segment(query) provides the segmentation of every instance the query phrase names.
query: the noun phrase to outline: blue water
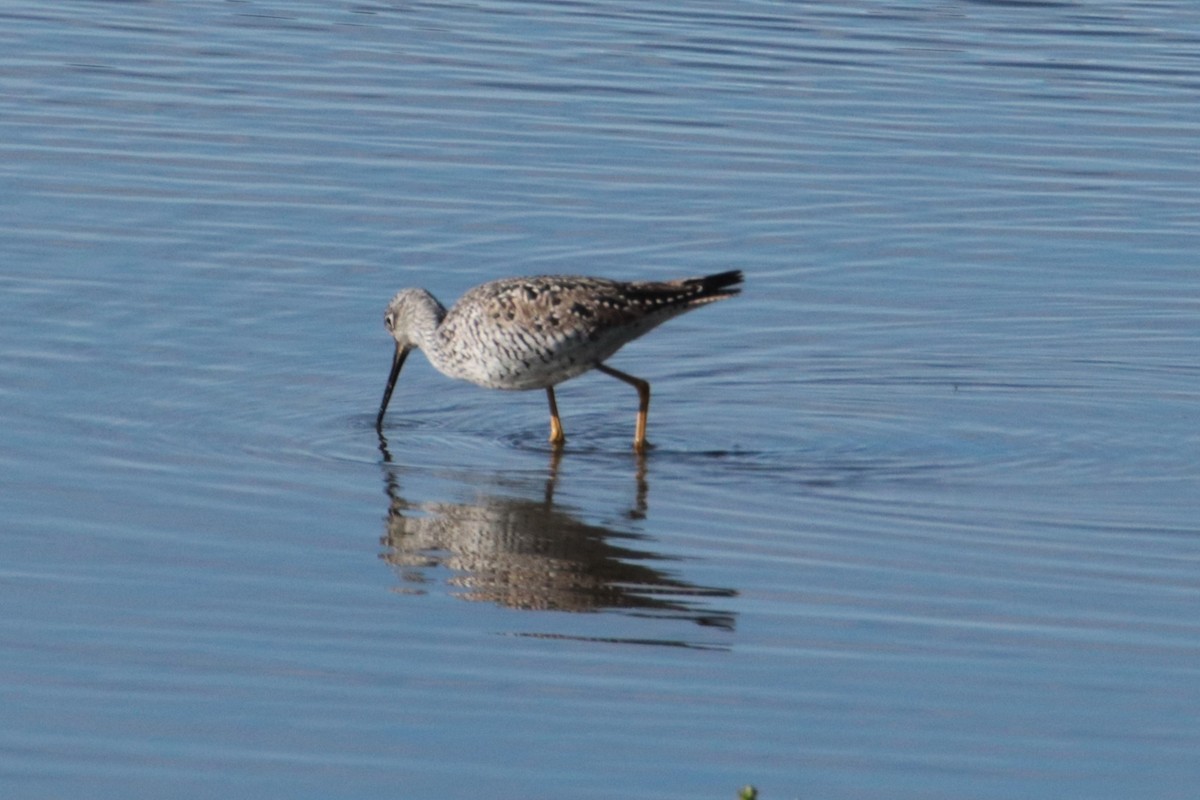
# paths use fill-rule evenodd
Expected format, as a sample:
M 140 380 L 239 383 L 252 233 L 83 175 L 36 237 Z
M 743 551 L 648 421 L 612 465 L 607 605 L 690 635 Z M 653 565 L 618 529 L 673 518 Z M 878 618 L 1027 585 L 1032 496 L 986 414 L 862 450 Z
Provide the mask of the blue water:
M 0 2 L 0 792 L 7 797 L 731 797 L 747 782 L 772 798 L 1193 798 L 1200 771 L 1200 173 L 1200 8 L 1191 3 L 519 3 Z M 373 426 L 392 350 L 381 316 L 396 289 L 423 285 L 448 303 L 475 283 L 507 275 L 564 272 L 632 279 L 678 277 L 743 268 L 745 294 L 678 319 L 621 352 L 611 363 L 654 384 L 646 459 L 630 452 L 636 397 L 627 385 L 591 374 L 559 388 L 568 447 L 553 456 L 543 393 L 493 393 L 445 379 L 414 354 L 397 388 L 382 439 Z

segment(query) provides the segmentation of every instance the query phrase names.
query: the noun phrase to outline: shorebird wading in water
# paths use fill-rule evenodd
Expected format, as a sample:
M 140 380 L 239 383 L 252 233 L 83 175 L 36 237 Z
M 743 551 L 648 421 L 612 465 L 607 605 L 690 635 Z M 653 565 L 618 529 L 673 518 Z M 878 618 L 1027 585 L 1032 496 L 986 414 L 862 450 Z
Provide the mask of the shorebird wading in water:
M 545 276 L 504 279 L 483 284 L 466 292 L 449 312 L 426 290 L 412 287 L 397 293 L 388 306 L 383 323 L 396 341 L 395 354 L 376 422 L 379 431 L 401 367 L 412 348 L 421 348 L 433 366 L 443 374 L 490 388 L 516 390 L 546 389 L 550 411 L 550 443 L 559 447 L 565 440 L 553 387 L 594 368 L 633 386 L 640 395 L 634 442 L 634 449 L 643 453 L 650 392 L 649 383 L 603 364 L 624 345 L 666 321 L 696 307 L 739 294 L 742 271 L 731 271 L 702 277 L 662 282 L 622 282 L 582 276 Z

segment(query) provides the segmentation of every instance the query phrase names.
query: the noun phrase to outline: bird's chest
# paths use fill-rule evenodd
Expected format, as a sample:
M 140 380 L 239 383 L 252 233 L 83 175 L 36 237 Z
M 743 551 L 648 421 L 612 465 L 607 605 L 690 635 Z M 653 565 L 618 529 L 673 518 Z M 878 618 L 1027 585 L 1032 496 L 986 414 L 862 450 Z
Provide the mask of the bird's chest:
M 440 331 L 440 345 L 433 365 L 448 376 L 469 381 L 488 388 L 509 389 L 533 389 L 551 386 L 586 370 L 572 345 L 571 336 L 561 331 L 535 329 L 529 326 L 503 324 L 503 321 L 490 320 L 486 323 L 448 320 Z

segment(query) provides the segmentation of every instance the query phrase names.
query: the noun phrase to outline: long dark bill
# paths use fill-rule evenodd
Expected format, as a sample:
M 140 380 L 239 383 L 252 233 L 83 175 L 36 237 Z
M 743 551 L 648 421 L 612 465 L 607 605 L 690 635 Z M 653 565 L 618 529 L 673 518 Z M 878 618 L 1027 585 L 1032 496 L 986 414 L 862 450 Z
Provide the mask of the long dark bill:
M 389 376 L 376 421 L 377 430 L 381 430 L 384 416 L 395 386 L 399 374 L 406 358 L 410 351 L 397 344 Z

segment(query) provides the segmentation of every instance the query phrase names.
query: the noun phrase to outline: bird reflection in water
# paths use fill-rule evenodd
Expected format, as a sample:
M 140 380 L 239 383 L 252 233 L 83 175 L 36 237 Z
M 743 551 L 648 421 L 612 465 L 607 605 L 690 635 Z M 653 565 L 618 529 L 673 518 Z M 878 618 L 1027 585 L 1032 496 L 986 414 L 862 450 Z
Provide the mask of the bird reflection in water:
M 553 453 L 543 495 L 536 499 L 489 494 L 470 504 L 408 501 L 403 497 L 385 437 L 379 435 L 389 506 L 382 558 L 393 566 L 410 591 L 429 581 L 428 571 L 441 566 L 456 573 L 449 581 L 462 599 L 494 603 L 515 609 L 593 612 L 611 609 L 664 619 L 679 619 L 731 631 L 736 617 L 730 612 L 707 608 L 712 599 L 736 597 L 735 590 L 700 586 L 672 577 L 652 564 L 669 558 L 641 548 L 646 536 L 584 522 L 553 500 L 561 451 Z M 627 515 L 635 520 L 645 514 L 647 493 L 643 460 L 639 460 L 635 504 Z

